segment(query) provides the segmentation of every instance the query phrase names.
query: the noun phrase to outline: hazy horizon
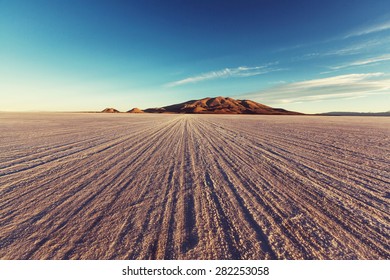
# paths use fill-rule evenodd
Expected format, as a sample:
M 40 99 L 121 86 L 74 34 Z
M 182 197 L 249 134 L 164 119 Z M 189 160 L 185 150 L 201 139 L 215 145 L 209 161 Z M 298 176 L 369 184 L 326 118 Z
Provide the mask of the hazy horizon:
M 0 111 L 98 111 L 111 106 L 124 112 L 134 107 L 144 108 L 159 107 L 200 98 L 221 96 L 251 100 L 273 107 L 306 113 L 318 113 L 339 111 L 360 112 L 386 112 L 390 110 L 390 14 L 390 1 L 298 1 L 189 1 L 170 0 L 166 1 L 10 1 L 0 1 Z
M 107 107 L 103 108 L 90 110 L 35 110 L 32 109 L 28 110 L 0 110 L 0 113 L 100 113 L 104 111 L 106 109 L 118 109 L 115 107 Z M 390 109 L 386 111 L 363 111 L 365 112 L 359 111 L 329 111 L 309 113 L 304 113 L 307 114 L 317 114 L 338 113 L 352 113 L 363 114 L 368 113 L 366 114 L 371 114 L 390 113 Z M 136 106 L 122 110 L 118 110 L 120 114 L 121 113 L 128 113 L 129 110 L 136 108 L 143 110 L 163 107 L 173 105 L 175 104 L 166 104 L 166 105 L 154 107 L 146 108 L 141 108 Z M 280 108 L 278 107 L 273 107 L 276 109 Z M 285 109 L 283 108 L 280 107 L 281 109 Z M 155 113 L 150 113 L 153 114 L 157 114 Z M 177 113 L 180 114 L 184 114 L 182 113 Z M 183 103 L 185 102 L 181 102 L 179 103 Z M 303 112 L 299 112 L 297 113 L 301 113 Z M 188 114 L 192 114 L 194 113 L 190 113 Z

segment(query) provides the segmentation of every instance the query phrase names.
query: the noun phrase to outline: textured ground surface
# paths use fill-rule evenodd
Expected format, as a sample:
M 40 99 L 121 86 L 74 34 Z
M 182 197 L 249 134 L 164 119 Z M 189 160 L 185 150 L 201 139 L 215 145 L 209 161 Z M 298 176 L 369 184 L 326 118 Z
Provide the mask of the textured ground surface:
M 390 221 L 390 118 L 359 117 L 264 116 L 89 114 L 4 114 L 0 115 L 0 259 L 7 259 L 287 259 L 389 259 Z

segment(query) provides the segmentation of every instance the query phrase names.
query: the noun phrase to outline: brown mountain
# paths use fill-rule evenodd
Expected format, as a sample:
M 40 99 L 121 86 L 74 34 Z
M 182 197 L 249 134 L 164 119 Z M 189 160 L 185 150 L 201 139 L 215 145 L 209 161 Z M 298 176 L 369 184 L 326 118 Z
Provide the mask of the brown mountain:
M 255 114 L 278 115 L 297 115 L 302 113 L 289 111 L 282 109 L 278 108 L 274 108 L 249 100 L 238 100 L 228 97 L 221 97 L 209 98 L 210 97 L 197 100 L 192 100 L 185 102 L 177 104 L 167 106 L 159 108 L 150 108 L 143 111 L 150 113 L 182 113 L 205 114 Z
M 119 113 L 119 111 L 113 108 L 106 108 L 101 112 L 106 113 Z
M 138 108 L 134 108 L 128 111 L 126 112 L 131 113 L 144 113 L 144 111 Z

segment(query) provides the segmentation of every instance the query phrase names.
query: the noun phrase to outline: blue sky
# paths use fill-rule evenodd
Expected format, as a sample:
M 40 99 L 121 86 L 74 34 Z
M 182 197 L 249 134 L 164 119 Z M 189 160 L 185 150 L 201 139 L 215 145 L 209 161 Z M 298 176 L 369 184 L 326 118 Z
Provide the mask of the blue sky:
M 0 111 L 63 111 L 100 110 L 106 107 L 114 107 L 123 111 L 136 107 L 144 108 L 160 106 L 206 97 L 221 96 L 253 100 L 270 106 L 310 113 L 333 111 L 390 111 L 390 0 L 368 1 L 319 1 L 315 0 L 295 1 L 262 0 L 218 1 L 191 0 L 144 1 L 114 1 L 0 0 Z

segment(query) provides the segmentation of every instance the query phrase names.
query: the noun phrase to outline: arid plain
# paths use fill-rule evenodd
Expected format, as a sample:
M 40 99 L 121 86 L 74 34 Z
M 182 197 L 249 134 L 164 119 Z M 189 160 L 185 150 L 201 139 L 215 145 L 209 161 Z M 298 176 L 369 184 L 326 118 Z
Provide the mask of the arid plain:
M 47 113 L 0 113 L 0 259 L 390 259 L 390 118 L 368 117 L 282 116 L 151 114 Z

